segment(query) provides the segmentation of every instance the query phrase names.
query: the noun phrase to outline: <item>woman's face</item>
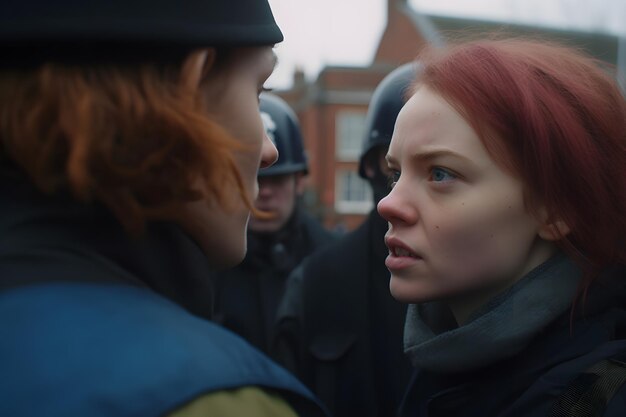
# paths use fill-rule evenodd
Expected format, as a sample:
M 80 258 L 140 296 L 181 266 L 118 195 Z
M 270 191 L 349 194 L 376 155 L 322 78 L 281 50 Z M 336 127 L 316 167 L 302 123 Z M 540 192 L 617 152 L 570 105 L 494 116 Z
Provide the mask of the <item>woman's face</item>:
M 420 87 L 399 114 L 387 157 L 394 179 L 393 190 L 378 205 L 378 212 L 390 223 L 386 239 L 389 253 L 386 264 L 391 273 L 390 289 L 393 296 L 401 301 L 413 303 L 446 299 L 458 321 L 550 257 L 553 252 L 552 244 L 538 237 L 542 226 L 526 209 L 523 196 L 523 184 L 495 163 L 472 128 L 450 104 L 426 87 Z
M 234 160 L 243 181 L 244 188 L 250 202 L 254 201 L 258 193 L 257 173 L 259 168 L 269 166 L 276 161 L 278 154 L 275 147 L 266 135 L 260 116 L 258 96 L 263 88 L 263 84 L 272 72 L 275 64 L 275 57 L 271 47 L 239 48 L 233 52 L 225 66 L 219 68 L 202 83 L 202 92 L 206 100 L 209 117 L 220 125 L 245 146 L 245 150 L 237 151 L 234 156 Z M 227 194 L 231 201 L 227 201 L 225 208 L 217 202 L 208 206 L 206 202 L 190 203 L 187 208 L 189 221 L 184 227 L 200 245 L 209 258 L 216 267 L 229 267 L 238 263 L 244 258 L 246 251 L 246 229 L 250 213 L 237 189 L 233 187 Z

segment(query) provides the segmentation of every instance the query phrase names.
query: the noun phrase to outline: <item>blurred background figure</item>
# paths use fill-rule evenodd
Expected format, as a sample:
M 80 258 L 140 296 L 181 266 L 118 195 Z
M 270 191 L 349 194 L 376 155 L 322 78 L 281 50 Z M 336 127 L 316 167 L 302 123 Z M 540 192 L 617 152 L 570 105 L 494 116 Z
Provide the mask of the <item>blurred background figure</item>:
M 362 225 L 341 239 L 308 258 L 290 276 L 284 300 L 278 313 L 276 335 L 272 356 L 292 371 L 319 396 L 335 416 L 391 416 L 395 414 L 411 372 L 411 364 L 403 355 L 402 338 L 406 306 L 394 300 L 389 291 L 389 272 L 384 265 L 388 252 L 383 241 L 388 225 L 373 208 Z M 416 72 L 415 64 L 406 64 L 390 73 L 376 88 L 369 107 L 366 122 L 366 134 L 359 163 L 359 175 L 366 180 L 372 188 L 375 206 L 389 191 L 387 163 L 385 157 L 392 135 L 396 118 L 404 102 L 404 97 Z
M 266 84 L 294 108 L 299 118 L 309 158 L 309 170 L 304 202 L 328 229 L 352 231 L 364 221 L 371 208 L 371 188 L 357 174 L 368 104 L 377 85 L 392 70 L 415 59 L 422 49 L 430 45 L 441 47 L 453 41 L 495 33 L 517 36 L 528 36 L 562 42 L 584 50 L 607 63 L 620 76 L 622 88 L 626 87 L 626 2 L 622 0 L 599 0 L 592 2 L 573 0 L 452 0 L 445 1 L 431 0 L 324 0 L 303 4 L 290 0 L 270 0 L 271 8 L 281 20 L 286 39 L 276 51 L 280 63 Z M 320 32 L 330 13 L 333 17 L 334 25 Z
M 258 177 L 259 191 L 254 207 L 269 214 L 264 217 L 251 217 L 248 229 L 248 251 L 243 263 L 233 269 L 217 273 L 215 320 L 243 337 L 263 351 L 268 351 L 271 331 L 275 318 L 276 311 L 284 292 L 286 278 L 302 259 L 333 239 L 333 235 L 327 231 L 301 207 L 299 200 L 304 188 L 304 178 L 308 171 L 307 159 L 298 120 L 290 107 L 278 96 L 264 92 L 260 97 L 261 116 L 267 135 L 279 150 L 279 159 L 273 166 L 260 170 Z

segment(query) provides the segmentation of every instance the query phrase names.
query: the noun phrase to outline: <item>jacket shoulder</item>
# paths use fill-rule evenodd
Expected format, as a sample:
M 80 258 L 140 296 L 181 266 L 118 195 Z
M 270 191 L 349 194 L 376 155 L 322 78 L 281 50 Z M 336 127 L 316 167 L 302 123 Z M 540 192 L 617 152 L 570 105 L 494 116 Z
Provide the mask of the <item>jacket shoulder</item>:
M 95 417 L 110 415 L 161 415 L 177 408 L 181 403 L 204 393 L 246 386 L 258 386 L 293 394 L 297 402 L 316 403 L 311 394 L 293 377 L 239 337 L 212 323 L 194 316 L 179 306 L 145 288 L 125 285 L 57 283 L 24 287 L 0 293 L 0 315 L 13 319 L 1 322 L 0 335 L 3 340 L 13 340 L 11 344 L 0 344 L 0 367 L 10 385 L 0 387 L 10 400 L 0 404 L 0 415 L 88 415 Z M 94 409 L 93 404 L 115 404 L 115 414 L 104 408 Z M 50 401 L 35 401 L 31 398 L 44 398 Z
M 346 262 L 346 260 L 363 259 L 366 255 L 368 241 L 367 225 L 361 225 L 360 227 L 325 246 L 307 257 L 290 273 L 286 281 L 285 292 L 277 312 L 276 324 L 286 319 L 296 319 L 301 321 L 305 312 L 302 308 L 320 310 L 326 309 L 317 301 L 330 297 L 329 303 L 323 305 L 337 304 L 336 297 L 343 298 L 349 289 L 351 280 L 358 276 L 362 276 L 361 271 L 355 270 L 354 265 L 361 265 L 362 270 L 366 268 L 365 262 Z M 341 315 L 334 318 L 340 319 Z M 335 278 L 341 276 L 340 280 Z
M 335 275 L 337 270 L 342 270 L 353 267 L 353 263 L 345 261 L 347 260 L 359 259 L 365 256 L 369 243 L 368 225 L 363 223 L 360 227 L 351 232 L 332 241 L 303 260 L 300 273 L 303 276 L 309 276 L 326 277 L 328 273 Z
M 367 253 L 369 242 L 369 227 L 366 223 L 306 258 L 290 275 L 287 281 L 286 290 L 277 314 L 277 340 L 295 337 L 291 333 L 298 333 L 302 339 L 298 341 L 316 357 L 332 360 L 342 356 L 354 343 L 357 337 L 356 330 L 361 328 L 366 317 L 367 301 L 367 284 L 364 280 L 367 273 Z
M 577 383 L 577 379 L 581 380 L 581 376 L 589 375 L 593 378 L 582 378 L 586 381 L 591 382 L 596 379 L 593 369 L 603 361 L 616 357 L 623 358 L 626 354 L 626 340 L 614 340 L 601 345 L 587 354 L 564 362 L 545 373 L 515 402 L 503 416 L 518 416 L 521 410 L 526 410 L 528 416 L 547 416 L 559 414 L 550 414 L 559 401 L 564 401 L 567 390 L 572 388 L 572 385 Z M 611 397 L 610 401 L 604 403 L 606 407 L 603 417 L 626 416 L 626 390 L 623 384 Z M 576 393 L 576 398 L 580 400 L 587 388 L 581 386 L 575 389 L 582 391 Z M 584 407 L 592 405 L 580 403 Z
M 301 223 L 305 230 L 314 247 L 320 247 L 328 244 L 338 239 L 340 237 L 337 234 L 327 229 L 318 221 L 312 217 L 308 214 L 303 212 L 301 215 Z

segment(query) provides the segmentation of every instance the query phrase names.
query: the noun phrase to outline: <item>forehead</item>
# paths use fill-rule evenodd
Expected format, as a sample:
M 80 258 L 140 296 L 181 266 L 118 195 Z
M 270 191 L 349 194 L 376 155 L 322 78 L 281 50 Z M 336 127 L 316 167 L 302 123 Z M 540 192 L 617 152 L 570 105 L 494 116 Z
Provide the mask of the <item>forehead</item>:
M 402 109 L 399 115 L 390 148 L 390 154 L 396 157 L 401 156 L 394 154 L 417 153 L 445 149 L 467 156 L 472 156 L 479 159 L 488 158 L 482 142 L 474 130 L 458 112 L 444 99 L 439 95 L 426 87 L 420 87 L 413 95 Z

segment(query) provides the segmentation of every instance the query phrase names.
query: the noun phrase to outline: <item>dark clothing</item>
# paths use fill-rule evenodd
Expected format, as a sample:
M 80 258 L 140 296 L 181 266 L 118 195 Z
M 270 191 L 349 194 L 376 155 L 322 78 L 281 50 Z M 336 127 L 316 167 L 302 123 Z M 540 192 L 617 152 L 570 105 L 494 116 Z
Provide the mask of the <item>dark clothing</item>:
M 76 204 L 67 196 L 51 197 L 42 195 L 26 182 L 0 176 L 0 299 L 2 347 L 0 351 L 0 368 L 10 386 L 1 389 L 0 415 L 74 415 L 97 416 L 110 411 L 108 415 L 157 416 L 172 412 L 176 408 L 215 390 L 235 388 L 249 384 L 269 387 L 286 393 L 285 397 L 297 411 L 301 404 L 314 415 L 324 415 L 303 387 L 241 339 L 197 316 L 209 316 L 211 308 L 210 269 L 206 257 L 195 243 L 173 223 L 152 223 L 141 238 L 130 239 L 116 220 L 103 206 Z
M 322 227 L 323 226 L 297 207 L 294 214 L 286 225 L 278 233 L 264 234 L 248 232 L 248 250 L 244 261 L 235 268 L 216 273 L 216 288 L 215 321 L 245 338 L 252 344 L 266 353 L 269 351 L 270 343 L 277 310 L 284 293 L 287 276 L 304 258 L 333 240 L 334 236 Z
M 405 348 L 418 369 L 414 375 L 402 407 L 401 416 L 438 417 L 445 416 L 482 417 L 549 416 L 552 408 L 567 385 L 580 374 L 602 359 L 626 353 L 626 268 L 616 267 L 606 271 L 590 289 L 584 304 L 571 316 L 571 301 L 576 292 L 580 272 L 565 256 L 557 255 L 530 273 L 504 293 L 498 296 L 461 327 L 442 328 L 434 302 L 410 307 L 407 317 Z M 608 404 L 604 417 L 626 416 L 626 387 L 622 387 Z
M 192 313 L 209 319 L 212 312 L 212 293 L 211 280 L 207 278 L 212 272 L 207 259 L 196 244 L 173 223 L 150 223 L 141 239 L 130 239 L 118 222 L 104 207 L 97 205 L 88 207 L 73 203 L 65 196 L 53 197 L 43 196 L 28 184 L 16 178 L 0 179 L 0 252 L 5 259 L 8 255 L 22 260 L 19 273 L 4 270 L 0 280 L 0 290 L 14 285 L 19 286 L 31 283 L 57 281 L 120 282 L 147 287 L 181 305 Z M 82 263 L 100 265 L 87 275 L 78 267 L 68 269 L 64 266 Z M 50 266 L 45 270 L 42 265 Z M 3 264 L 3 269 L 10 266 Z
M 393 299 L 389 292 L 389 273 L 384 264 L 388 252 L 383 240 L 388 224 L 373 210 L 361 226 L 338 241 L 308 258 L 297 268 L 289 279 L 287 292 L 278 314 L 277 333 L 272 356 L 291 370 L 316 393 L 336 417 L 351 416 L 394 416 L 412 369 L 402 350 L 402 337 L 406 306 Z

